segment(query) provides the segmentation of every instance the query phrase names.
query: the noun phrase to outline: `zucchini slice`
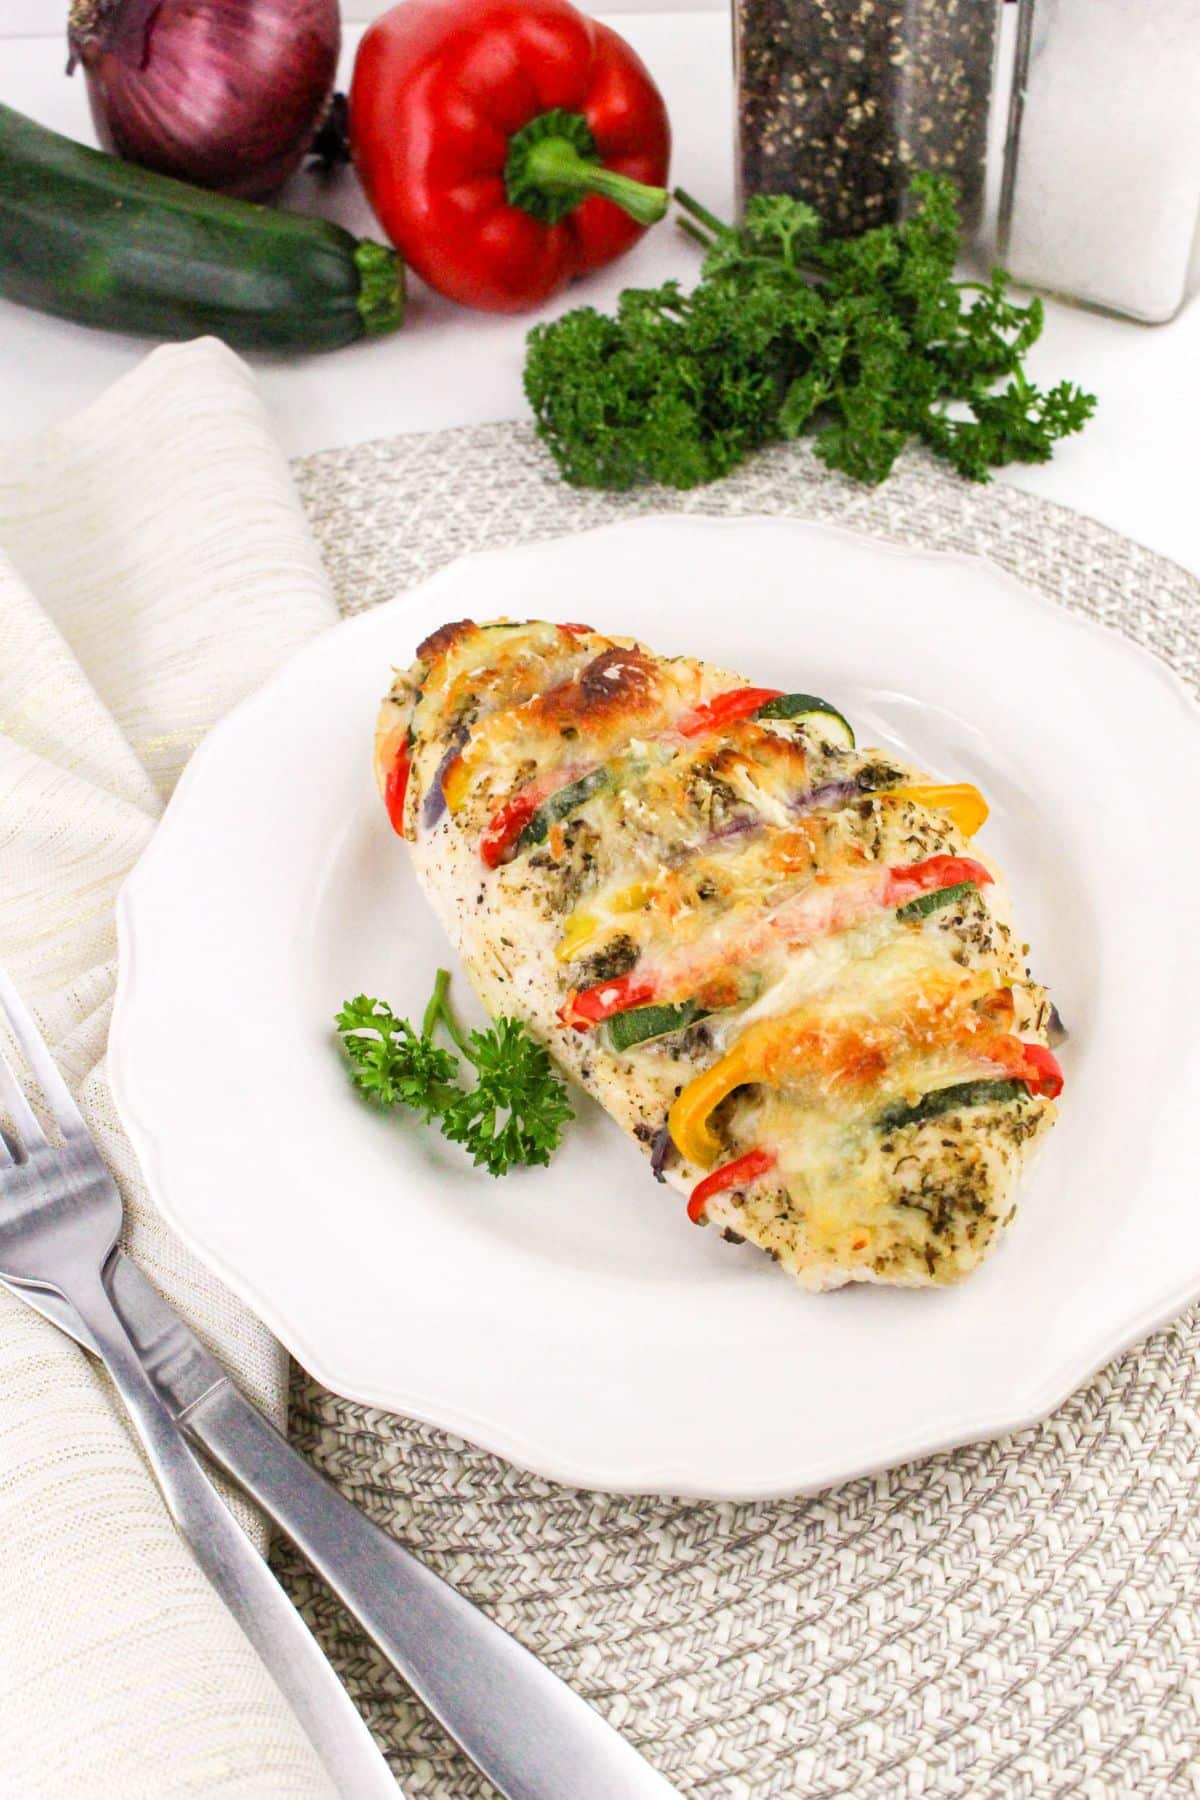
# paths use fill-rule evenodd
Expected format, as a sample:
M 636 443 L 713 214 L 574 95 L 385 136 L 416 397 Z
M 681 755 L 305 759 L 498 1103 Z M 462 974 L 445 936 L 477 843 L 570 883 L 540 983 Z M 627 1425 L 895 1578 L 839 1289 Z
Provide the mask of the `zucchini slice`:
M 550 795 L 537 810 L 517 838 L 515 848 L 517 853 L 544 842 L 552 825 L 566 817 L 595 794 L 608 787 L 612 781 L 611 771 L 600 766 Z
M 974 1080 L 931 1091 L 912 1104 L 902 1103 L 892 1104 L 877 1116 L 875 1123 L 878 1130 L 887 1131 L 922 1122 L 961 1108 L 992 1103 L 1002 1103 L 1029 1097 L 1029 1087 L 1023 1080 L 1003 1079 Z
M 946 906 L 954 904 L 979 890 L 974 882 L 967 881 L 921 895 L 896 909 L 896 917 L 900 919 L 920 919 Z
M 766 703 L 756 711 L 754 717 L 761 720 L 786 719 L 817 727 L 841 747 L 852 749 L 856 743 L 854 732 L 844 715 L 830 703 L 816 695 L 797 693 L 782 695 Z
M 636 1044 L 674 1033 L 710 1015 L 693 1000 L 677 1005 L 650 1005 L 618 1014 L 608 1021 L 606 1028 L 610 1045 L 615 1051 L 623 1051 Z

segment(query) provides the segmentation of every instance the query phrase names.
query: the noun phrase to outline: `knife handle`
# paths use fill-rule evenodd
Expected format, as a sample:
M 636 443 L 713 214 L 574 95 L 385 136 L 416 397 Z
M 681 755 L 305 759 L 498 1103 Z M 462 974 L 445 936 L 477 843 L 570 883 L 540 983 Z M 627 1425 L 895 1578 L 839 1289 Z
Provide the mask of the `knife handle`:
M 227 1380 L 187 1407 L 179 1421 L 289 1536 L 431 1712 L 508 1800 L 668 1800 L 677 1791 L 580 1697 L 512 1637 L 371 1522 L 316 1472 Z

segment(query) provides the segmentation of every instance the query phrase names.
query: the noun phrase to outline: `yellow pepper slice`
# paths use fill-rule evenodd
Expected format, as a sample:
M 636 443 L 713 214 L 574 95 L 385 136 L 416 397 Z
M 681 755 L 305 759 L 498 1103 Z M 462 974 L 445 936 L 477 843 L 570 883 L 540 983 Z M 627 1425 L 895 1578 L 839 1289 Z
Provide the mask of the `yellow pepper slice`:
M 629 913 L 641 909 L 651 890 L 651 882 L 639 881 L 619 890 L 605 902 L 605 912 L 601 914 L 584 911 L 573 913 L 566 921 L 563 934 L 554 952 L 557 962 L 564 963 L 573 960 L 580 950 L 604 929 L 614 922 L 608 915 Z
M 594 938 L 601 928 L 603 921 L 594 914 L 580 911 L 570 916 L 563 934 L 555 948 L 555 960 L 560 963 L 569 962 Z
M 933 809 L 947 812 L 964 836 L 971 837 L 980 829 L 989 815 L 988 804 L 979 790 L 971 783 L 951 784 L 910 784 L 886 790 L 882 793 L 881 798 L 910 800 Z
M 457 814 L 464 802 L 469 784 L 471 770 L 460 752 L 453 760 L 442 775 L 442 788 L 448 809 L 452 815 Z
M 685 1086 L 671 1108 L 668 1117 L 669 1133 L 679 1152 L 688 1161 L 702 1168 L 710 1167 L 721 1152 L 720 1140 L 707 1124 L 710 1116 L 723 1099 L 738 1086 L 757 1078 L 746 1047 L 746 1040 L 754 1034 L 747 1032 L 728 1054 Z
M 668 1131 L 683 1157 L 704 1168 L 712 1165 L 723 1147 L 707 1121 L 723 1100 L 739 1086 L 756 1082 L 779 1086 L 802 1071 L 808 1058 L 822 1054 L 818 1043 L 826 1028 L 819 1008 L 809 1007 L 765 1018 L 748 1027 L 727 1054 L 685 1086 L 668 1114 Z M 958 968 L 926 974 L 919 991 L 893 1007 L 882 1020 L 867 1013 L 841 1021 L 849 1033 L 876 1037 L 876 1043 L 862 1046 L 869 1054 L 876 1047 L 889 1053 L 947 1028 L 938 1021 L 960 1016 L 976 999 L 994 990 L 998 979 L 995 970 L 963 972 Z
M 702 1167 L 710 1167 L 722 1149 L 719 1138 L 709 1128 L 708 1121 L 713 1112 L 735 1088 L 746 1083 L 777 1080 L 781 1060 L 791 1048 L 798 1019 L 808 1015 L 784 1014 L 763 1019 L 747 1028 L 727 1054 L 685 1086 L 668 1114 L 668 1132 L 684 1158 Z

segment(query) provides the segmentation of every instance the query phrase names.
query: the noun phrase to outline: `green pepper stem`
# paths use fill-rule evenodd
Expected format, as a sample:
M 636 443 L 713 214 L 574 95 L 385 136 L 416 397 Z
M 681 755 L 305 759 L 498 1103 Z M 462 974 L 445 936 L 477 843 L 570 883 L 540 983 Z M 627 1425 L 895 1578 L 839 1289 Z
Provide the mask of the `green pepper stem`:
M 599 195 L 615 203 L 641 225 L 652 225 L 663 218 L 671 201 L 666 189 L 646 185 L 603 164 L 584 115 L 557 108 L 532 120 L 511 138 L 505 169 L 505 182 L 509 202 L 544 222 L 553 223 L 565 217 L 588 195 Z
M 712 247 L 712 239 L 687 218 L 678 218 L 677 223 L 681 232 L 707 251 Z
M 669 205 L 669 195 L 665 189 L 648 186 L 601 164 L 585 160 L 567 139 L 549 137 L 532 146 L 526 162 L 527 177 L 545 193 L 580 200 L 590 194 L 600 195 L 616 203 L 640 224 L 651 225 L 664 217 Z
M 680 208 L 705 227 L 716 237 L 728 234 L 732 228 L 706 208 L 685 190 L 677 187 L 674 191 L 674 199 Z

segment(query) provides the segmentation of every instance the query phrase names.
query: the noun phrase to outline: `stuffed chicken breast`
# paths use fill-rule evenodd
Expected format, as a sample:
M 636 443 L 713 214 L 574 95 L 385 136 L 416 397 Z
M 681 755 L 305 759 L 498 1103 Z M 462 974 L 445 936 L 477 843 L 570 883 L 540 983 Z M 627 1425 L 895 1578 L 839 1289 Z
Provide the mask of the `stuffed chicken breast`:
M 382 705 L 376 740 L 377 775 L 394 827 L 407 839 L 419 878 L 488 1010 L 520 1016 L 560 1062 L 644 1149 L 654 1173 L 687 1196 L 686 1216 L 761 1247 L 808 1289 L 861 1280 L 921 1286 L 956 1281 L 977 1265 L 1009 1220 L 1024 1160 L 1053 1119 L 1062 1076 L 1046 1041 L 1050 1002 L 1027 972 L 998 870 L 970 842 L 988 812 L 975 787 L 947 783 L 856 744 L 849 723 L 823 698 L 748 685 L 739 674 L 568 624 L 458 621 L 433 633 Z

